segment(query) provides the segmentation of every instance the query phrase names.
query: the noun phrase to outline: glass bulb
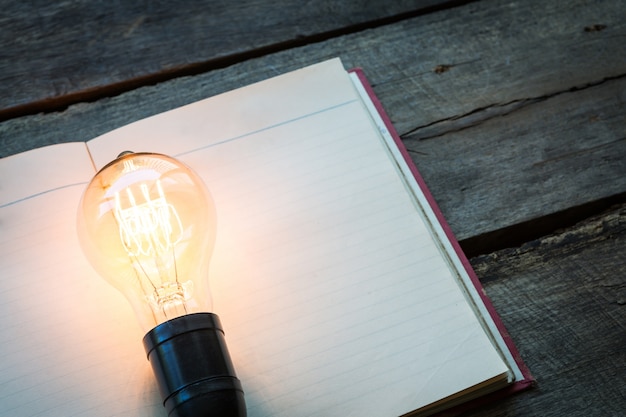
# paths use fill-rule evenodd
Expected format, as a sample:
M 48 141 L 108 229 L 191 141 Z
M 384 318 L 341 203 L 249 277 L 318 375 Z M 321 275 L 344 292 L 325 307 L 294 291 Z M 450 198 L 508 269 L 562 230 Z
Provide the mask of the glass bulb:
M 95 270 L 126 297 L 132 306 L 143 329 L 147 331 L 168 320 L 192 313 L 211 311 L 212 306 L 208 283 L 208 270 L 215 239 L 216 219 L 213 201 L 202 181 L 191 169 L 171 157 L 152 153 L 124 153 L 100 170 L 85 190 L 78 215 L 79 238 L 84 251 Z
M 243 389 L 237 377 L 227 348 L 221 323 L 217 315 L 210 312 L 212 308 L 208 282 L 209 263 L 215 240 L 216 218 L 213 201 L 202 181 L 193 171 L 175 159 L 160 154 L 125 152 L 98 172 L 84 191 L 78 214 L 78 235 L 85 254 L 97 272 L 127 297 L 146 333 L 143 343 L 169 416 L 188 417 L 211 414 L 226 417 L 246 417 L 246 410 Z

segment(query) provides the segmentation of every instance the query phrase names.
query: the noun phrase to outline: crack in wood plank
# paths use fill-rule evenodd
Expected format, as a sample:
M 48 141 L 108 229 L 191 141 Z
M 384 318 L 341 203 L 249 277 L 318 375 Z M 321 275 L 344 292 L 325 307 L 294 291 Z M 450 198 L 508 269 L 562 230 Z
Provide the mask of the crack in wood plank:
M 620 79 L 625 78 L 626 74 L 622 74 L 615 76 L 607 77 L 578 86 L 574 86 L 566 89 L 536 97 L 520 98 L 504 103 L 496 103 L 474 109 L 466 113 L 449 117 L 431 122 L 414 128 L 406 132 L 400 134 L 402 139 L 420 140 L 424 140 L 437 138 L 453 132 L 457 132 L 477 126 L 493 118 L 505 116 L 528 106 L 539 103 L 564 94 L 580 91 L 598 86 L 608 82 Z

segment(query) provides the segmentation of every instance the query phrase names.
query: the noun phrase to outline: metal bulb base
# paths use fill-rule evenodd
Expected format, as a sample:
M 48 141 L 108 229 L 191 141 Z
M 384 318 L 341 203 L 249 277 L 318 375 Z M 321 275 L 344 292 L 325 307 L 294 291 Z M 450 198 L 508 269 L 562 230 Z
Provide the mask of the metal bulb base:
M 236 376 L 230 356 L 227 349 L 221 324 L 217 315 L 210 313 L 196 313 L 172 319 L 159 325 L 147 333 L 143 340 L 145 350 L 154 372 L 163 401 L 169 417 L 246 417 L 246 412 L 243 389 L 239 380 Z

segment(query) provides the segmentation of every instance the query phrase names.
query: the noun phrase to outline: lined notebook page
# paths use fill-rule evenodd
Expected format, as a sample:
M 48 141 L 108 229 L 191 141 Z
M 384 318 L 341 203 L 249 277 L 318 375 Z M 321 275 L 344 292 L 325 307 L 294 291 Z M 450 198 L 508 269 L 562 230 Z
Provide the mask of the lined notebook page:
M 116 291 L 93 273 L 86 263 L 79 247 L 75 227 L 78 202 L 84 188 L 94 173 L 84 142 L 46 147 L 0 160 L 0 334 L 0 416 L 130 416 L 156 416 L 163 412 L 140 341 L 141 333 L 128 304 Z
M 480 326 L 423 221 L 377 131 L 339 61 L 333 60 L 165 113 L 109 133 L 88 144 L 97 167 L 106 164 L 122 150 L 161 152 L 177 156 L 198 171 L 211 191 L 217 207 L 218 227 L 210 278 L 216 312 L 225 326 L 227 342 L 244 389 L 250 417 L 311 416 L 398 416 L 508 371 Z

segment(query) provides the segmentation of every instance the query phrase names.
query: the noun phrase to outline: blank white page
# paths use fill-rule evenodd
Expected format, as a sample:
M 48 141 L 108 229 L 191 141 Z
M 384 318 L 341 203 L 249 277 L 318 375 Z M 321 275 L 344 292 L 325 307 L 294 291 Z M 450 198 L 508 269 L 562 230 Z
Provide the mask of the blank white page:
M 141 343 L 142 334 L 128 304 L 114 289 L 95 274 L 87 264 L 79 247 L 75 226 L 78 201 L 94 170 L 84 142 L 46 147 L 0 160 L 0 327 L 0 416 L 70 417 L 75 416 L 150 416 L 165 415 Z
M 214 196 L 218 217 L 218 230 L 210 277 L 215 309 L 225 327 L 226 339 L 244 389 L 250 417 L 359 416 L 398 416 L 508 371 L 485 334 L 403 182 L 402 177 L 339 60 L 333 60 L 146 119 L 104 135 L 88 144 L 97 167 L 103 166 L 123 150 L 162 152 L 178 157 L 200 173 Z

